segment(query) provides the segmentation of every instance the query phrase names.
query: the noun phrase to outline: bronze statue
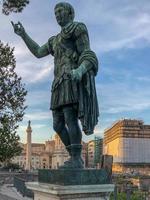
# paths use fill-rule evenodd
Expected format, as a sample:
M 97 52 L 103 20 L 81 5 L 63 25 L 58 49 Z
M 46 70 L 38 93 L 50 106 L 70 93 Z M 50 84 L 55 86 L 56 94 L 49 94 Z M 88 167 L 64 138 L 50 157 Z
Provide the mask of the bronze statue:
M 21 23 L 16 24 L 12 23 L 15 33 L 22 37 L 22 38 L 29 49 L 37 58 L 41 58 L 50 54 L 54 57 L 54 79 L 52 85 L 51 105 L 50 109 L 52 110 L 53 116 L 53 126 L 54 130 L 58 133 L 70 156 L 69 160 L 65 162 L 63 168 L 83 168 L 83 161 L 81 157 L 81 153 L 82 147 L 81 143 L 82 135 L 78 122 L 78 118 L 81 122 L 82 128 L 85 134 L 89 135 L 93 133 L 95 125 L 97 124 L 99 115 L 97 98 L 95 86 L 95 77 L 97 73 L 98 69 L 98 62 L 97 58 L 95 54 L 90 48 L 88 32 L 85 24 L 78 22 L 74 22 L 74 10 L 72 6 L 68 3 L 63 2 L 59 3 L 55 6 L 55 13 L 56 19 L 58 23 L 61 27 L 61 32 L 56 35 L 49 38 L 48 42 L 41 47 L 29 37 Z

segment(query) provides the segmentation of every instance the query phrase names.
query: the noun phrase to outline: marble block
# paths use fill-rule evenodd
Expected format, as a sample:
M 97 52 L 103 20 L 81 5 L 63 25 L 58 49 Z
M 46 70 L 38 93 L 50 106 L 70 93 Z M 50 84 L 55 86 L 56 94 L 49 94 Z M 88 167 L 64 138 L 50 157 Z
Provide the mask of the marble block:
M 111 183 L 111 177 L 107 170 L 108 169 L 66 169 L 41 169 L 43 170 L 39 170 L 38 177 L 38 181 L 41 183 L 55 184 L 62 185 L 84 185 L 109 184 Z
M 26 183 L 27 188 L 33 190 L 34 194 L 34 200 L 109 200 L 110 195 L 114 190 L 114 186 L 113 184 L 109 184 L 91 185 L 78 185 L 66 186 L 51 184 L 45 184 L 37 182 L 30 182 Z

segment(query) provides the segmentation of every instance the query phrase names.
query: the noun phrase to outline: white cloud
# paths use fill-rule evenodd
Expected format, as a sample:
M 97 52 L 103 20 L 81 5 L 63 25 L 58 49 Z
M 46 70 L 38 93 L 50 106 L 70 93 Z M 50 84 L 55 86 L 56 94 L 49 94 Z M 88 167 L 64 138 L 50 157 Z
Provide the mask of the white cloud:
M 116 0 L 108 1 L 103 0 L 99 1 L 88 1 L 80 3 L 77 11 L 79 16 L 78 18 L 83 20 L 89 28 L 91 39 L 91 44 L 92 48 L 96 50 L 97 53 L 101 53 L 119 49 L 124 48 L 136 48 L 141 46 L 141 42 L 140 44 L 139 41 L 145 39 L 148 43 L 150 39 L 150 2 L 146 0 L 144 1 L 126 1 L 120 2 Z M 81 7 L 84 7 L 84 11 L 80 12 Z
M 45 105 L 43 106 L 48 107 L 44 109 L 48 110 L 49 109 L 50 99 L 50 90 L 44 91 L 46 90 L 40 90 L 36 91 L 32 90 L 33 91 L 28 91 L 27 97 L 26 99 L 26 103 L 28 106 L 27 111 L 28 109 L 30 110 L 32 108 L 41 108 L 39 107 Z
M 31 120 L 38 121 L 45 120 L 46 119 L 50 119 L 51 118 L 50 111 L 48 112 L 37 112 L 25 114 L 24 119 L 26 120 L 30 120 L 33 121 Z
M 51 62 L 52 63 L 46 62 L 43 67 L 44 68 L 40 69 L 30 81 L 32 83 L 34 83 L 45 79 L 49 77 L 49 79 L 52 79 L 53 75 L 53 63 Z
M 32 129 L 37 129 L 45 127 L 45 124 L 32 124 L 31 127 L 32 125 Z M 22 132 L 26 132 L 27 126 L 28 125 L 20 125 L 18 129 L 18 131 Z
M 148 76 L 140 76 L 138 77 L 137 75 L 136 79 L 139 81 L 144 82 L 150 82 L 150 77 Z
M 21 42 L 19 43 L 15 44 L 17 43 L 13 43 L 10 45 L 15 47 L 14 54 L 17 59 L 19 59 L 20 56 L 21 58 L 24 57 L 29 56 L 31 54 L 29 50 L 25 47 L 25 44 L 24 44 Z
M 22 56 L 20 57 L 22 58 L 17 58 L 16 72 L 23 78 L 23 82 L 30 83 L 36 83 L 40 81 L 46 81 L 48 79 L 52 79 L 53 77 L 53 59 L 52 57 L 48 57 L 45 59 L 39 59 L 35 58 L 31 55 L 27 57 L 26 55 Z
M 150 100 L 150 94 L 149 90 L 146 89 L 147 87 L 143 91 L 142 86 L 141 88 L 139 83 L 139 87 L 132 87 L 124 82 L 121 83 L 116 81 L 117 82 L 110 83 L 103 85 L 97 85 L 99 101 L 101 110 L 101 112 L 108 114 L 113 114 L 122 113 L 122 115 L 125 111 L 126 113 L 133 112 L 133 113 L 143 111 L 149 109 L 150 109 L 150 103 L 149 98 Z
M 134 0 L 132 2 L 128 0 L 121 2 L 117 0 L 108 1 L 104 0 L 99 0 L 75 1 L 71 0 L 72 5 L 75 7 L 76 15 L 76 20 L 85 22 L 87 25 L 89 30 L 92 47 L 94 49 L 98 52 L 105 52 L 118 49 L 125 48 L 136 48 L 139 44 L 138 40 L 145 39 L 148 41 L 150 40 L 150 4 L 149 0 L 140 1 Z M 25 8 L 21 15 L 15 15 L 7 17 L 1 14 L 0 25 L 2 22 L 2 27 L 10 27 L 8 33 L 10 36 L 10 29 L 12 35 L 11 38 L 15 39 L 15 47 L 20 39 L 13 32 L 9 20 L 13 19 L 15 21 L 22 20 L 25 25 L 27 32 L 31 33 L 31 37 L 39 42 L 46 42 L 50 36 L 55 34 L 60 30 L 56 22 L 53 9 L 57 1 L 53 2 L 45 1 L 43 9 L 46 9 L 42 12 L 40 4 L 40 1 L 32 0 L 27 8 Z M 18 56 L 23 53 L 27 52 L 22 42 L 22 48 L 16 48 L 16 55 Z M 6 38 L 4 31 L 2 31 L 2 35 Z M 33 10 L 32 6 L 37 8 Z M 37 16 L 39 11 L 40 13 L 39 17 Z M 81 8 L 85 8 L 81 11 Z M 50 13 L 48 12 L 50 9 Z
M 34 121 L 32 124 L 31 122 L 32 134 L 32 142 L 43 143 L 45 143 L 46 140 L 50 139 L 50 138 L 54 133 L 51 129 L 47 127 L 47 125 L 38 122 L 38 123 L 37 125 Z M 19 135 L 21 139 L 21 142 L 26 143 L 27 137 L 26 132 L 27 126 L 27 122 L 26 125 L 20 125 L 17 131 L 17 132 Z

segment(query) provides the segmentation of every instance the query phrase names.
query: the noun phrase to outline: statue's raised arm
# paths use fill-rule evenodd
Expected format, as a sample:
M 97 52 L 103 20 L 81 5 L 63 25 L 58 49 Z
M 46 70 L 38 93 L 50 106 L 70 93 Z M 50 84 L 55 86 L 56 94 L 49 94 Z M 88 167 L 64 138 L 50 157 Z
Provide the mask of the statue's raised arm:
M 47 54 L 51 54 L 49 52 L 47 43 L 40 47 L 36 42 L 32 40 L 28 34 L 26 32 L 22 24 L 19 22 L 15 24 L 12 20 L 11 23 L 14 29 L 14 32 L 21 37 L 24 41 L 29 50 L 33 53 L 32 54 L 38 58 L 39 58 L 49 55 Z
M 24 37 L 25 34 L 25 30 L 22 24 L 19 22 L 16 24 L 12 23 L 14 22 L 12 20 L 11 23 L 14 29 L 14 32 L 18 35 L 22 37 Z

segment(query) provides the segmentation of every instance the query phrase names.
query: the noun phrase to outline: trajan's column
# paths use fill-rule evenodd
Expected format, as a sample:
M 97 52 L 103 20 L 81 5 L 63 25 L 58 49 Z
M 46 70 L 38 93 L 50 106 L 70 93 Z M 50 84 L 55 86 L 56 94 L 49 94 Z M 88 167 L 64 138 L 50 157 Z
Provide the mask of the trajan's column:
M 29 170 L 30 172 L 31 168 L 31 135 L 32 131 L 31 126 L 31 121 L 29 121 L 28 124 L 27 131 L 26 129 L 27 135 L 27 140 L 26 155 L 26 170 Z

